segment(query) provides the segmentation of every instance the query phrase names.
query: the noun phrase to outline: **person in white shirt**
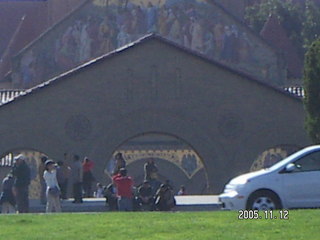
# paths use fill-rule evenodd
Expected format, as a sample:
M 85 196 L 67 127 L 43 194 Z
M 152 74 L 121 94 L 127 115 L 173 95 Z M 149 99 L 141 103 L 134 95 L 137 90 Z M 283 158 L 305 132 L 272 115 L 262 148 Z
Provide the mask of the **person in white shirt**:
M 56 175 L 56 163 L 51 160 L 47 160 L 45 163 L 45 169 L 43 177 L 47 186 L 46 193 L 47 200 L 46 211 L 48 213 L 53 212 L 53 208 L 56 212 L 61 212 L 60 195 L 60 187 L 59 187 Z
M 95 197 L 98 198 L 104 198 L 104 188 L 102 184 L 101 183 L 97 183 L 97 189 L 95 193 Z

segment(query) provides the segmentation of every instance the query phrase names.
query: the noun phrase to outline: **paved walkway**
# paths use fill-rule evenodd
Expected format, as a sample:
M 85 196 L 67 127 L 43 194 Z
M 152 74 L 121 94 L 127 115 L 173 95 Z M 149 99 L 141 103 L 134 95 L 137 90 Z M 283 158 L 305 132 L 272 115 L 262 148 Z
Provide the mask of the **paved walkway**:
M 207 211 L 220 210 L 221 207 L 218 201 L 218 196 L 214 195 L 191 195 L 189 196 L 175 196 L 177 204 L 175 208 L 176 211 Z M 85 198 L 83 204 L 76 204 L 72 203 L 72 199 L 62 201 L 62 212 L 104 212 L 108 211 L 108 207 L 106 205 L 104 198 Z M 30 200 L 30 212 L 45 212 L 45 205 L 41 204 L 39 200 Z

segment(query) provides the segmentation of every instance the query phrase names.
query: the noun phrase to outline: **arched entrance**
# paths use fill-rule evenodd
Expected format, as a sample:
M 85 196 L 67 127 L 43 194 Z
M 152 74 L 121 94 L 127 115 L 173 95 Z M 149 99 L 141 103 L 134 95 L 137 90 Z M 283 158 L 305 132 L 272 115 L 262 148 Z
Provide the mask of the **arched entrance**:
M 260 154 L 251 166 L 250 171 L 256 171 L 261 169 L 270 167 L 283 159 L 297 151 L 302 148 L 295 145 L 287 145 L 283 144 L 285 145 L 279 145 L 266 150 Z
M 203 194 L 207 193 L 208 185 L 208 179 L 205 167 L 201 158 L 195 149 L 189 144 L 183 140 L 173 135 L 162 133 L 145 133 L 131 138 L 122 143 L 113 153 L 111 159 L 108 160 L 105 173 L 111 178 L 115 165 L 115 155 L 120 152 L 124 156 L 129 173 L 134 179 L 136 186 L 142 183 L 145 177 L 144 165 L 151 159 L 156 164 L 158 171 L 155 177 L 159 183 L 163 183 L 168 180 L 172 186 L 175 192 L 177 192 L 182 184 L 185 186 L 188 194 Z
M 30 149 L 14 149 L 16 150 L 11 150 L 5 153 L 1 156 L 0 157 L 0 179 L 3 179 L 11 170 L 13 166 L 14 162 L 14 157 L 19 155 L 20 154 L 24 154 L 27 158 L 27 163 L 30 168 L 31 172 L 31 183 L 29 189 L 29 198 L 32 199 L 39 199 L 40 197 L 40 192 L 41 188 L 39 175 L 38 172 L 42 157 L 47 155 L 43 153 L 36 150 Z

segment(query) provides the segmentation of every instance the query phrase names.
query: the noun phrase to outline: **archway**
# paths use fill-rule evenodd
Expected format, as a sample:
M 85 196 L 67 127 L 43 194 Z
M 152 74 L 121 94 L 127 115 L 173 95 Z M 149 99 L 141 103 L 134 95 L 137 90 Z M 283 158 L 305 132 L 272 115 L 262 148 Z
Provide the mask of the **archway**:
M 31 183 L 29 189 L 29 198 L 32 199 L 39 199 L 40 197 L 40 193 L 41 187 L 39 175 L 38 171 L 41 161 L 42 156 L 47 156 L 47 155 L 43 153 L 33 149 L 29 149 L 26 148 L 22 149 L 16 149 L 8 151 L 0 156 L 0 179 L 2 179 L 9 173 L 12 168 L 14 164 L 14 157 L 19 155 L 20 154 L 24 154 L 27 158 L 27 164 L 29 165 L 31 172 Z
M 251 166 L 250 171 L 256 171 L 261 169 L 270 167 L 281 160 L 299 150 L 301 147 L 294 145 L 282 144 L 284 145 L 279 145 L 266 150 L 260 154 Z
M 206 170 L 203 161 L 195 149 L 189 144 L 187 142 L 176 136 L 164 133 L 145 133 L 128 139 L 118 146 L 113 153 L 111 158 L 107 162 L 105 173 L 111 178 L 115 165 L 115 155 L 120 152 L 123 156 L 125 160 L 129 174 L 134 178 L 135 184 L 137 186 L 142 183 L 145 177 L 144 166 L 148 160 L 153 160 L 158 169 L 156 178 L 159 183 L 162 183 L 168 180 L 176 193 L 181 185 L 185 186 L 188 194 L 205 194 L 208 190 L 208 179 Z

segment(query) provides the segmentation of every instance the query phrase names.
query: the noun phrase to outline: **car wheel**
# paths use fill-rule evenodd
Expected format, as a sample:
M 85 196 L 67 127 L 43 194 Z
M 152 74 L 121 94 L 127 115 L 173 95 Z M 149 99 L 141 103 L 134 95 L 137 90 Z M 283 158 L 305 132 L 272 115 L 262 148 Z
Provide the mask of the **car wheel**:
M 248 199 L 246 208 L 248 209 L 257 210 L 268 210 L 281 209 L 282 207 L 281 202 L 278 196 L 274 193 L 270 191 L 264 190 L 260 190 L 262 191 L 259 191 L 252 193 Z

